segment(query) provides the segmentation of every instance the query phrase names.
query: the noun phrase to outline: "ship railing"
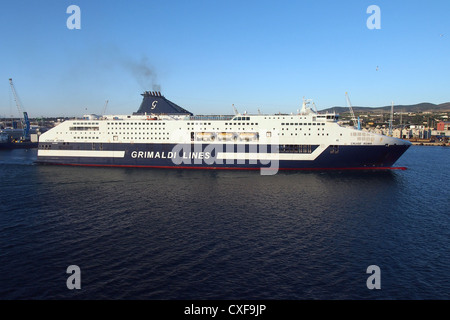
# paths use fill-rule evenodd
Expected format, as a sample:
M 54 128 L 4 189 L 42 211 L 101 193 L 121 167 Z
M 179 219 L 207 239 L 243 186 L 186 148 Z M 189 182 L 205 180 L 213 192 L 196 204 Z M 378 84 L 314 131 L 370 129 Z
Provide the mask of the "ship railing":
M 219 120 L 226 121 L 230 120 L 235 116 L 229 115 L 197 115 L 195 116 L 191 116 L 187 119 L 190 120 Z

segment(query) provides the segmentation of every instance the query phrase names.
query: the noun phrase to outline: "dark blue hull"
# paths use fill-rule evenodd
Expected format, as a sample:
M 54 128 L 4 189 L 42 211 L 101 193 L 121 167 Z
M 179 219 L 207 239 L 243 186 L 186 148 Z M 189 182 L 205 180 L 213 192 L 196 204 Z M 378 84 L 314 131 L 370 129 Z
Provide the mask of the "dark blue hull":
M 408 149 L 410 145 L 393 145 L 385 146 L 363 145 L 327 146 L 327 148 L 315 151 L 319 146 L 313 145 L 304 153 L 297 151 L 286 152 L 277 146 L 233 145 L 224 150 L 224 145 L 186 145 L 164 144 L 72 143 L 47 144 L 40 142 L 37 163 L 49 164 L 95 166 L 116 166 L 168 168 L 217 169 L 251 169 L 270 168 L 280 170 L 362 169 L 390 169 L 401 155 Z M 279 152 L 280 160 L 256 159 L 251 156 L 260 153 L 267 153 Z M 243 158 L 236 159 L 224 158 L 222 156 L 236 153 L 243 154 Z

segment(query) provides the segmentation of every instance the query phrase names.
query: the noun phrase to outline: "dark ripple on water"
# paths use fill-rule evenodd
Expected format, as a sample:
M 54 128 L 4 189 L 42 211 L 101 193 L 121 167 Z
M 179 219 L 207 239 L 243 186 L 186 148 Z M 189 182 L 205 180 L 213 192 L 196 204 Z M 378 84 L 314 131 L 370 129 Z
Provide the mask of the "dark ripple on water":
M 66 167 L 33 165 L 33 153 L 19 150 L 0 153 L 1 190 L 0 197 L 0 298 L 9 299 L 448 299 L 450 290 L 449 229 L 447 179 L 450 166 L 448 162 L 449 148 L 411 147 L 398 164 L 409 167 L 408 171 L 390 172 L 322 172 L 280 173 L 274 176 L 261 176 L 256 172 L 239 172 Z M 82 269 L 82 290 L 66 289 L 66 268 L 74 263 Z M 368 290 L 366 268 L 373 264 L 380 266 L 382 273 L 382 290 Z

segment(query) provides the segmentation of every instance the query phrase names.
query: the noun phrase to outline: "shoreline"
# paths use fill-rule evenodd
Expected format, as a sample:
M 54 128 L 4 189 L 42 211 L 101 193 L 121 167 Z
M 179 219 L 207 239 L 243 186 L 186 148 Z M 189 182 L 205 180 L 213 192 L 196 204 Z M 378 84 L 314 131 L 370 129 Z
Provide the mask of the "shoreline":
M 437 142 L 425 142 L 409 141 L 413 144 L 411 145 L 420 146 L 434 146 L 449 147 L 450 145 L 449 143 Z

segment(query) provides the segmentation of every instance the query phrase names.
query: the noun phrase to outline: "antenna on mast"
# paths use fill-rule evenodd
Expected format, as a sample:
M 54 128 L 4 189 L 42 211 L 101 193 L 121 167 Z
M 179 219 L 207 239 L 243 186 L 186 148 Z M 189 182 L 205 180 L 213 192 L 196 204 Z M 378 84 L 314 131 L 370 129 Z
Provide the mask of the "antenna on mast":
M 403 139 L 403 119 L 402 121 L 403 109 L 402 112 L 400 114 L 400 139 Z
M 235 104 L 232 104 L 233 110 L 234 108 L 235 115 L 238 115 L 239 113 L 237 109 L 234 105 Z
M 317 113 L 317 110 L 314 103 L 311 99 L 305 99 L 305 97 L 303 97 L 302 107 L 300 111 L 300 114 L 306 114 L 310 113 L 313 109 L 310 107 L 308 107 L 312 102 L 315 110 L 315 113 Z
M 360 129 L 360 123 L 359 119 L 356 119 L 351 103 L 347 92 L 345 93 L 346 97 L 347 103 L 349 107 L 351 116 L 351 120 L 352 120 L 354 126 L 357 122 L 357 127 L 359 131 Z
M 106 110 L 108 102 L 110 101 L 108 100 L 106 100 L 105 104 L 102 111 L 101 115 L 105 115 Z

